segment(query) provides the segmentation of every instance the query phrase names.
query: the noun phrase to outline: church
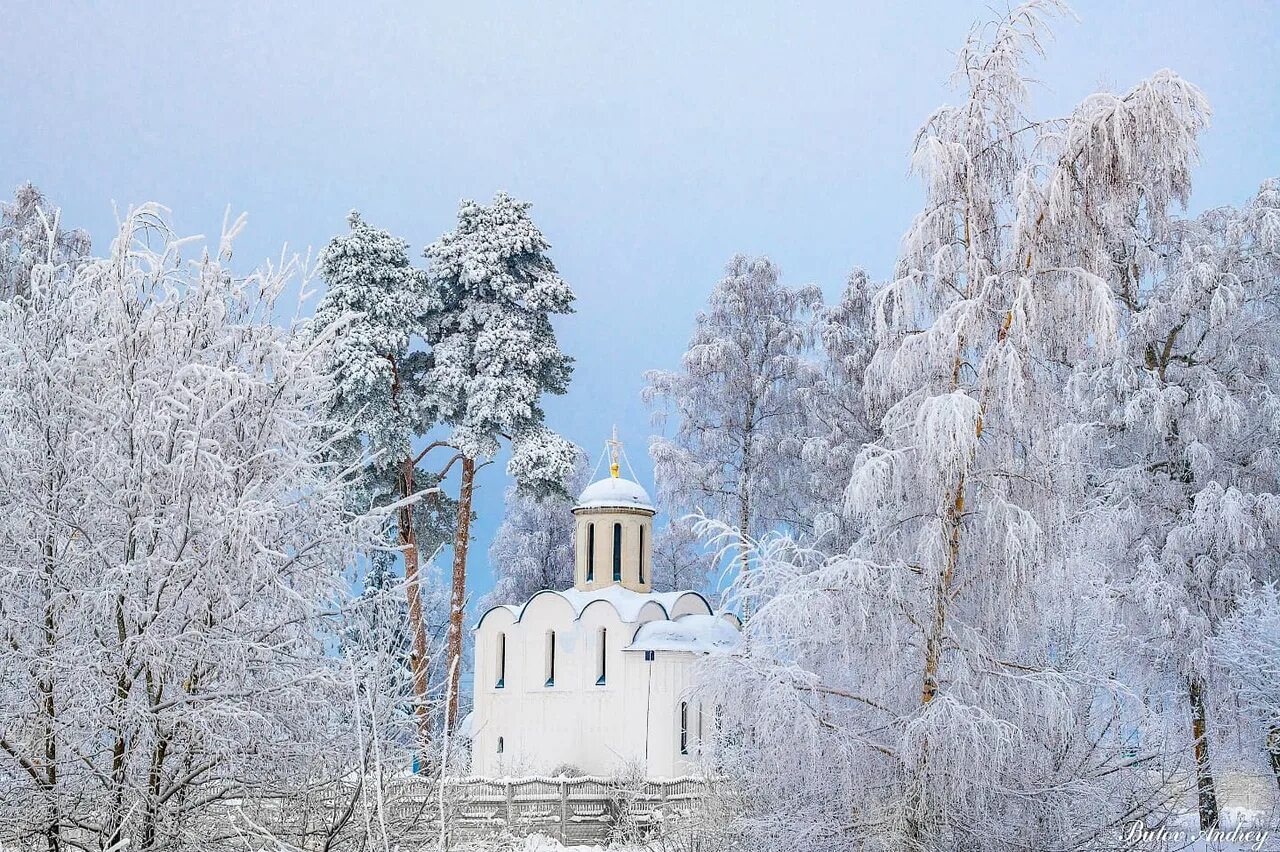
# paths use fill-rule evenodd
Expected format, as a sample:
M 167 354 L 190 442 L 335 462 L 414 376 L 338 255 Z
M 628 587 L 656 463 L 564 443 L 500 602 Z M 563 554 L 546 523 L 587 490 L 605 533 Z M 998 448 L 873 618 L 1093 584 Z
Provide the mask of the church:
M 469 726 L 472 749 L 472 775 L 486 777 L 562 773 L 610 776 L 625 768 L 642 767 L 648 778 L 671 778 L 696 773 L 697 744 L 715 721 L 691 693 L 694 662 L 705 653 L 731 651 L 739 641 L 740 622 L 734 614 L 715 611 L 706 598 L 696 591 L 653 592 L 651 586 L 654 507 L 644 487 L 620 475 L 620 443 L 610 440 L 610 476 L 588 485 L 572 510 L 575 533 L 575 583 L 569 590 L 543 590 L 521 605 L 496 606 L 483 614 L 475 628 L 474 707 Z

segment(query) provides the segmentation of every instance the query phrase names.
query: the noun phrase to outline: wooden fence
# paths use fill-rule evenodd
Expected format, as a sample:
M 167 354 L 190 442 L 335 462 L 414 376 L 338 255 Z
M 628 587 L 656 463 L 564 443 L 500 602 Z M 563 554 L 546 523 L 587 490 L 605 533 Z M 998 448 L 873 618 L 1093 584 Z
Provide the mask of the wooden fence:
M 503 835 L 545 834 L 567 844 L 602 844 L 612 839 L 637 839 L 690 830 L 693 812 L 719 782 L 714 779 L 687 777 L 668 780 L 625 782 L 610 778 L 586 777 L 451 778 L 441 782 L 415 778 L 396 779 L 387 784 L 382 795 L 372 800 L 355 788 L 327 791 L 322 800 L 313 800 L 301 808 L 297 802 L 265 800 L 237 803 L 232 810 L 259 832 L 304 849 L 336 823 L 338 815 L 352 808 L 330 849 L 361 848 L 357 836 L 385 826 L 386 834 L 402 849 L 435 848 L 443 832 L 448 848 Z

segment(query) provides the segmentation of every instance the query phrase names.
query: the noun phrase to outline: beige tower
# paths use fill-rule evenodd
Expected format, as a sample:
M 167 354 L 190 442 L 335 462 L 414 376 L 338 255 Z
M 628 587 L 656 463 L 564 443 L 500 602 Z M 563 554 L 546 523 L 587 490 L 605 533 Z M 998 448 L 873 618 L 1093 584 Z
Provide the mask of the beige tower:
M 583 491 L 572 513 L 576 516 L 575 545 L 575 587 L 586 592 L 616 584 L 637 592 L 650 592 L 652 583 L 651 556 L 655 510 L 645 489 L 634 481 L 620 477 L 621 446 L 615 435 L 609 443 L 611 456 L 610 477 L 593 483 Z

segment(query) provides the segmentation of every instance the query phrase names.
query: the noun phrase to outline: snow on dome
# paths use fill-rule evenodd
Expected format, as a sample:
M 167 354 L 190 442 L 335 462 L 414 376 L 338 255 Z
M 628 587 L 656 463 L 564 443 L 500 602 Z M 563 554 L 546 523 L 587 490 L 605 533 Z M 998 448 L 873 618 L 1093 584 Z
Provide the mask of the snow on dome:
M 613 476 L 591 483 L 581 494 L 574 509 L 591 508 L 637 508 L 654 511 L 654 507 L 647 492 L 640 484 L 628 479 Z
M 659 651 L 720 652 L 730 651 L 737 647 L 741 639 L 739 630 L 721 614 L 686 614 L 673 620 L 651 621 L 644 624 L 637 630 L 633 642 L 625 649 L 631 651 Z

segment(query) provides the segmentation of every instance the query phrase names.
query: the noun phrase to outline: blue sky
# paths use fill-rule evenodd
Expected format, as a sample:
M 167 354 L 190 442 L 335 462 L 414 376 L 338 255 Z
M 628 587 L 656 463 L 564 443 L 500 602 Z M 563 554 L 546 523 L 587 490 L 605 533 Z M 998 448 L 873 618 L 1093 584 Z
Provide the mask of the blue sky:
M 558 324 L 563 347 L 579 361 L 570 393 L 548 403 L 550 424 L 595 453 L 616 421 L 641 479 L 650 486 L 645 446 L 652 429 L 639 396 L 644 369 L 676 366 L 694 317 L 730 254 L 769 253 L 791 283 L 816 282 L 833 296 L 854 264 L 884 277 L 920 196 L 906 160 L 914 131 L 934 108 L 957 97 L 946 83 L 969 24 L 992 14 L 986 3 L 730 3 L 726 2 L 394 3 L 23 3 L 7 0 L 0 42 L 0 188 L 33 180 L 103 247 L 114 226 L 113 206 L 155 200 L 171 207 L 180 232 L 216 235 L 226 206 L 249 212 L 249 229 L 236 248 L 239 263 L 325 245 L 352 208 L 409 240 L 415 253 L 452 224 L 459 198 L 489 198 L 499 188 L 534 203 L 533 215 L 553 244 L 553 258 L 579 295 L 578 312 Z M 1203 87 L 1216 112 L 1204 139 L 1193 209 L 1243 201 L 1264 177 L 1280 174 L 1280 4 L 1265 0 L 1080 2 L 1077 21 L 1061 20 L 1036 75 L 1035 112 L 1057 115 L 1097 88 L 1121 89 L 1166 66 Z M 496 464 L 482 472 L 470 585 L 475 599 L 491 584 L 486 548 L 500 517 L 504 475 Z

